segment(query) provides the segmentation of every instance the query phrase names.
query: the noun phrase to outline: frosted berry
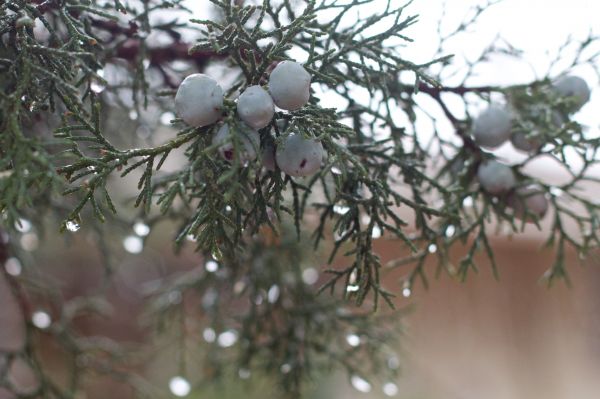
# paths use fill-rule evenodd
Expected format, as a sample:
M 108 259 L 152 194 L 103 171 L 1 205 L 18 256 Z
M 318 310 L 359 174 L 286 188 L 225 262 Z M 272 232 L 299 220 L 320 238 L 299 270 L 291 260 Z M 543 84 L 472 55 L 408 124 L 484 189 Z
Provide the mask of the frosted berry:
M 557 94 L 566 97 L 572 98 L 574 106 L 574 110 L 578 110 L 590 100 L 591 93 L 586 81 L 579 77 L 575 76 L 565 76 L 554 82 L 553 87 Z
M 279 64 L 276 67 L 271 73 L 269 81 L 269 90 L 276 105 L 282 109 L 291 111 L 299 109 L 308 103 L 310 96 L 311 75 L 299 64 L 292 61 L 284 61 Z
M 477 176 L 478 180 L 484 190 L 493 195 L 499 195 L 507 192 L 515 186 L 516 180 L 514 173 L 510 167 L 494 160 L 489 160 L 484 162 L 478 167 Z
M 533 135 L 529 137 L 523 132 L 516 132 L 511 137 L 511 142 L 515 148 L 521 151 L 529 153 L 534 153 L 538 151 L 543 145 L 541 137 Z
M 204 74 L 192 74 L 184 79 L 177 92 L 175 99 L 175 107 L 178 115 L 188 124 L 195 127 L 200 127 L 207 126 L 216 122 L 221 116 L 223 104 L 223 91 L 216 81 Z
M 496 105 L 492 105 L 478 116 L 475 120 L 473 126 L 473 135 L 477 143 L 484 147 L 495 148 L 501 145 L 509 139 L 511 134 L 512 122 L 511 114 L 505 109 Z
M 534 216 L 538 219 L 543 218 L 547 212 L 549 207 L 549 202 L 544 192 L 541 187 L 534 185 L 522 187 L 511 193 L 507 200 L 507 205 L 511 207 L 514 211 L 514 216 L 519 219 L 526 219 L 527 222 L 534 222 Z
M 250 86 L 241 94 L 238 100 L 237 109 L 238 116 L 249 126 L 255 129 L 261 129 L 269 125 L 274 115 L 274 104 L 272 99 L 268 92 L 259 86 Z
M 253 161 L 257 158 L 257 154 L 260 147 L 260 136 L 256 131 L 246 126 L 240 126 L 232 130 L 228 124 L 224 124 L 213 137 L 212 144 L 218 146 L 218 150 L 223 159 L 233 162 L 236 157 L 235 151 L 236 149 L 236 144 L 242 149 L 239 158 L 242 163 Z M 232 131 L 236 135 L 232 137 Z M 237 143 L 233 142 L 238 139 Z
M 315 173 L 321 168 L 324 152 L 321 142 L 313 139 L 307 139 L 298 134 L 291 134 L 282 143 L 278 145 L 276 152 L 276 162 L 280 169 L 289 175 L 297 177 L 309 176 Z

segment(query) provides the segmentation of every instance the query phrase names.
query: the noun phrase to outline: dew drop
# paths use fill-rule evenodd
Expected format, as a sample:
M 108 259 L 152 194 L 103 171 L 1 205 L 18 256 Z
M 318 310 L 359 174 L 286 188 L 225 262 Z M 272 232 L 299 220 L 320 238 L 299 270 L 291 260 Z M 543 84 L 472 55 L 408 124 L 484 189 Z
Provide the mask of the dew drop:
M 463 207 L 468 208 L 469 208 L 473 207 L 474 203 L 473 197 L 469 196 L 465 198 L 464 199 L 462 203 Z
M 377 239 L 381 237 L 382 235 L 382 230 L 379 226 L 375 225 L 372 230 L 372 238 Z
M 447 238 L 451 238 L 455 235 L 456 231 L 456 227 L 453 225 L 448 225 L 445 231 L 445 235 Z
M 360 287 L 357 285 L 349 285 L 346 287 L 346 291 L 349 292 L 355 292 L 359 291 Z
M 223 256 L 222 253 L 218 247 L 215 247 L 212 251 L 211 256 L 216 260 L 221 260 Z
M 411 296 L 412 295 L 412 291 L 409 287 L 405 287 L 404 289 L 403 287 L 402 293 L 403 297 L 407 298 Z
M 561 197 L 563 194 L 564 196 L 564 190 L 558 187 L 551 187 L 550 190 L 549 189 L 551 195 L 555 197 Z
M 164 125 L 170 125 L 172 120 L 176 117 L 175 116 L 172 112 L 164 112 L 160 117 L 160 122 Z
M 178 397 L 184 397 L 188 395 L 191 391 L 191 386 L 188 380 L 180 376 L 176 376 L 170 379 L 169 388 L 172 394 Z
M 371 390 L 371 384 L 363 378 L 359 376 L 355 375 L 354 374 L 351 378 L 351 383 L 354 388 L 358 391 L 364 393 L 369 393 Z
M 16 230 L 22 233 L 27 233 L 32 230 L 32 225 L 30 221 L 26 219 L 20 218 L 15 224 L 15 226 Z
M 433 243 L 428 246 L 428 252 L 434 254 L 432 253 L 436 253 L 438 248 L 436 244 Z
M 97 94 L 99 94 L 103 92 L 106 88 L 106 86 L 102 83 L 98 81 L 95 80 L 91 82 L 90 87 L 91 91 Z
M 77 232 L 80 228 L 81 227 L 79 223 L 77 221 L 73 220 L 69 220 L 65 223 L 65 227 L 68 231 L 73 232 Z
M 331 168 L 331 172 L 336 175 L 341 175 L 342 173 L 342 172 L 338 167 L 334 166 L 332 167 Z
M 334 213 L 341 215 L 345 215 L 350 209 L 351 208 L 346 206 L 340 205 L 334 205 L 333 208 Z

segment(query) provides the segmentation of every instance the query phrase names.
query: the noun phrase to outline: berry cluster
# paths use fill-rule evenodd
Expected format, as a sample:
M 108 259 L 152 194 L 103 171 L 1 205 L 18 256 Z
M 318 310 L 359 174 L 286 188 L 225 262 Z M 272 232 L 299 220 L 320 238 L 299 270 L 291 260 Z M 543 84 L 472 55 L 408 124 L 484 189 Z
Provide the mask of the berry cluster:
M 311 76 L 302 65 L 292 61 L 283 61 L 276 66 L 270 74 L 268 91 L 257 85 L 247 87 L 237 99 L 237 116 L 239 120 L 231 126 L 226 123 L 222 124 L 213 136 L 212 143 L 225 161 L 232 161 L 236 158 L 243 163 L 254 161 L 260 156 L 263 165 L 267 170 L 274 171 L 277 167 L 288 175 L 300 177 L 312 175 L 320 169 L 324 153 L 324 148 L 319 140 L 304 137 L 299 132 L 290 132 L 277 146 L 271 136 L 263 140 L 262 146 L 258 130 L 266 128 L 272 124 L 275 113 L 275 106 L 285 111 L 295 111 L 306 105 L 310 97 Z M 203 74 L 194 74 L 187 77 L 181 84 L 176 94 L 175 105 L 178 115 L 188 124 L 195 127 L 211 126 L 222 118 L 224 107 L 224 91 L 215 80 Z M 237 148 L 241 149 L 236 153 Z
M 478 166 L 477 177 L 481 187 L 487 192 L 495 196 L 506 195 L 506 205 L 512 208 L 514 216 L 520 219 L 526 219 L 527 214 L 535 215 L 538 219 L 543 217 L 548 209 L 549 203 L 541 187 L 535 185 L 517 188 L 517 179 L 511 167 L 495 160 L 485 160 Z M 487 149 L 495 149 L 510 140 L 515 149 L 531 154 L 535 154 L 546 144 L 543 135 L 526 133 L 521 130 L 515 129 L 514 122 L 516 111 L 496 104 L 492 104 L 474 120 L 472 128 L 472 133 L 476 143 Z M 590 98 L 590 89 L 584 80 L 575 76 L 566 76 L 554 82 L 552 86 L 552 91 L 554 95 L 562 98 L 566 104 L 566 114 L 578 111 Z M 550 117 L 550 124 L 558 130 L 565 123 L 566 115 L 556 110 L 552 110 Z

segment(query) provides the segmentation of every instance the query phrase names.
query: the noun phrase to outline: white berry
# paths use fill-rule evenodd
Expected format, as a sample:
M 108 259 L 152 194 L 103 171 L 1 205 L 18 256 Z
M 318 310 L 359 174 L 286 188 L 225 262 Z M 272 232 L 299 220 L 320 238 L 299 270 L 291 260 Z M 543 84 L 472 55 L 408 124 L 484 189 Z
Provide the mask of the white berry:
M 477 143 L 482 146 L 490 148 L 494 148 L 500 146 L 510 138 L 512 126 L 512 121 L 511 114 L 505 109 L 496 105 L 492 105 L 478 116 L 475 120 L 473 126 L 473 135 Z
M 188 124 L 195 127 L 200 127 L 207 126 L 216 122 L 221 116 L 223 104 L 223 90 L 215 80 L 203 74 L 192 74 L 184 79 L 177 92 L 175 99 L 175 107 L 178 115 Z
M 268 92 L 259 86 L 250 86 L 241 94 L 238 100 L 237 109 L 238 116 L 249 126 L 255 129 L 261 129 L 267 126 L 272 121 L 274 114 L 274 104 L 272 99 Z
M 535 153 L 541 148 L 543 144 L 540 137 L 535 135 L 529 137 L 523 132 L 516 132 L 511 137 L 511 142 L 515 148 L 524 152 L 531 153 Z
M 233 161 L 236 156 L 235 149 L 241 147 L 239 158 L 242 163 L 250 162 L 256 159 L 258 151 L 260 147 L 260 136 L 256 131 L 246 126 L 239 126 L 232 130 L 228 124 L 224 124 L 217 132 L 212 139 L 212 144 L 218 147 L 219 152 L 223 159 L 229 161 Z
M 533 214 L 538 219 L 543 218 L 547 212 L 549 207 L 549 202 L 544 192 L 541 187 L 534 185 L 523 187 L 518 189 L 507 198 L 507 203 L 514 211 L 514 216 L 519 219 L 526 219 L 527 222 L 534 222 Z
M 499 195 L 507 192 L 515 186 L 516 180 L 514 173 L 510 167 L 494 160 L 489 160 L 483 162 L 479 167 L 477 173 L 478 180 L 484 190 L 493 195 Z
M 320 169 L 323 158 L 324 150 L 321 142 L 313 139 L 306 139 L 300 134 L 291 134 L 277 147 L 276 154 L 276 160 L 277 164 L 282 171 L 289 175 L 297 177 L 309 176 L 315 173 Z
M 560 96 L 573 98 L 574 110 L 578 110 L 590 100 L 591 93 L 586 81 L 579 77 L 575 76 L 565 76 L 556 81 L 553 85 L 554 89 Z
M 279 64 L 276 67 L 271 73 L 269 81 L 269 89 L 275 103 L 279 108 L 291 111 L 299 109 L 308 103 L 310 96 L 311 75 L 299 64 L 292 61 L 284 61 Z

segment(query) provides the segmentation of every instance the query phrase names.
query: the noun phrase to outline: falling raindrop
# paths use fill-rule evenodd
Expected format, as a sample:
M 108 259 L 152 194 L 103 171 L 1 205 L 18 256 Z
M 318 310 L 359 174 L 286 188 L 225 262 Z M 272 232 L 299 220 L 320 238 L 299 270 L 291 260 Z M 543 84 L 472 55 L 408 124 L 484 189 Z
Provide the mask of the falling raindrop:
M 397 395 L 399 391 L 398 387 L 395 383 L 389 382 L 385 384 L 384 384 L 382 389 L 384 394 L 391 397 Z
M 180 397 L 184 397 L 188 395 L 191 391 L 191 386 L 188 380 L 180 376 L 175 376 L 170 380 L 169 384 L 169 388 L 173 395 Z
M 346 336 L 346 340 L 349 345 L 353 347 L 358 347 L 361 343 L 361 339 L 358 335 L 354 334 L 349 334 Z
M 18 258 L 12 257 L 8 259 L 7 259 L 4 265 L 6 272 L 10 275 L 15 277 L 20 275 L 22 272 L 22 267 L 21 263 Z
M 390 356 L 387 361 L 388 368 L 392 370 L 397 370 L 400 366 L 400 361 L 398 357 L 396 356 Z
M 150 232 L 150 227 L 144 223 L 142 222 L 136 222 L 133 227 L 134 232 L 138 235 L 138 236 L 143 237 L 147 236 Z
M 238 371 L 238 375 L 240 378 L 245 380 L 250 378 L 251 377 L 251 373 L 250 370 L 244 368 L 240 368 Z
M 65 223 L 65 227 L 68 231 L 73 232 L 77 232 L 80 228 L 81 227 L 79 223 L 75 220 L 69 220 Z
M 267 296 L 268 302 L 271 303 L 276 303 L 279 298 L 280 294 L 280 290 L 278 286 L 277 285 L 273 285 L 269 290 Z
M 318 281 L 319 275 L 318 271 L 314 268 L 310 267 L 306 269 L 305 269 L 302 274 L 302 279 L 304 283 L 308 285 L 312 285 L 316 283 Z
M 36 233 L 27 233 L 22 236 L 20 240 L 21 247 L 26 251 L 33 251 L 38 248 L 39 243 L 39 239 Z
M 206 342 L 211 343 L 215 342 L 215 341 L 217 337 L 215 330 L 211 328 L 205 328 L 203 332 L 203 337 Z
M 35 312 L 34 312 L 31 319 L 34 326 L 40 329 L 47 329 L 53 323 L 49 314 L 43 311 L 37 311 Z
M 135 110 L 131 110 L 129 113 L 129 118 L 132 120 L 137 120 L 138 118 L 138 112 Z
M 217 271 L 219 267 L 219 263 L 213 260 L 210 260 L 205 263 L 205 268 L 207 272 L 213 273 Z
M 361 377 L 354 374 L 351 378 L 351 383 L 354 388 L 358 391 L 364 393 L 369 393 L 371 390 L 371 384 L 367 381 Z
M 281 373 L 283 374 L 287 374 L 292 371 L 292 366 L 288 363 L 284 363 L 280 368 Z
M 236 343 L 238 338 L 237 333 L 237 332 L 233 330 L 229 330 L 219 334 L 219 335 L 217 339 L 218 345 L 224 348 L 227 348 L 232 346 Z
M 125 237 L 123 241 L 123 245 L 126 251 L 133 254 L 138 254 L 142 252 L 144 244 L 142 239 L 138 236 L 131 235 L 126 237 Z
M 168 297 L 168 299 L 169 303 L 173 304 L 177 304 L 181 303 L 182 299 L 182 295 L 181 292 L 176 290 L 177 291 L 173 291 L 169 292 Z

